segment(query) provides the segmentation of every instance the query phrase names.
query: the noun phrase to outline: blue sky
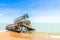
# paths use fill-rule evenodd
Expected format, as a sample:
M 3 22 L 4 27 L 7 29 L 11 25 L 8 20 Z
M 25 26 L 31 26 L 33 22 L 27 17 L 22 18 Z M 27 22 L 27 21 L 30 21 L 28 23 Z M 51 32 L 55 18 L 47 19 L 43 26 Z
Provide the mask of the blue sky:
M 12 23 L 15 18 L 20 16 L 26 13 L 28 13 L 30 17 L 31 22 L 34 23 L 60 23 L 60 0 L 0 0 L 0 23 Z

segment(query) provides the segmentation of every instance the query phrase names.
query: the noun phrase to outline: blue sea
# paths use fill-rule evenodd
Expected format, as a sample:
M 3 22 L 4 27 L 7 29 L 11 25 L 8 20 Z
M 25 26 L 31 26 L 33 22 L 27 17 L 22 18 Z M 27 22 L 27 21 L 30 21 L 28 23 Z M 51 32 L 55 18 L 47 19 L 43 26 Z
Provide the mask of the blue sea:
M 35 32 L 36 32 L 39 33 L 37 32 L 44 33 L 60 33 L 60 23 L 31 23 L 32 27 L 36 29 Z M 5 29 L 7 25 L 8 24 L 2 23 L 0 23 L 0 31 L 3 31 L 7 29 Z

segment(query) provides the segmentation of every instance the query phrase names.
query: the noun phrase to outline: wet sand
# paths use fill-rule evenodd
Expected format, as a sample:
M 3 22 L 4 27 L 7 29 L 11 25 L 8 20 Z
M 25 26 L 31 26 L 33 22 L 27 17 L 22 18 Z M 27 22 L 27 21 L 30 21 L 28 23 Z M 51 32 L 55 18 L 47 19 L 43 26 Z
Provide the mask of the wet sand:
M 8 31 L 4 32 L 0 32 L 0 40 L 60 40 L 60 36 L 56 35 L 49 35 L 41 34 L 37 35 L 39 34 L 35 34 L 23 33 L 19 33 Z

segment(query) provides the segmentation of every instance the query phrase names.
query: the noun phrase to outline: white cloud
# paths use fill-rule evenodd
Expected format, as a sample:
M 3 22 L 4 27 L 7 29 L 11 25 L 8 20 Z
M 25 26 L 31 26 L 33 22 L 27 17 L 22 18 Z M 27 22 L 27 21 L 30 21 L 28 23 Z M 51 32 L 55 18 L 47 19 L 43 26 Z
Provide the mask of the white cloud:
M 20 10 L 19 9 L 15 10 L 17 9 L 11 9 L 7 8 L 9 9 L 1 9 L 0 12 L 0 23 L 13 23 L 14 19 L 20 15 L 17 13 L 20 13 Z
M 60 17 L 31 17 L 30 19 L 32 23 L 60 23 Z
M 3 16 L 5 14 L 0 14 L 0 16 Z
M 9 23 L 7 24 L 12 23 L 13 23 L 13 20 L 15 19 L 11 18 L 5 17 L 7 18 L 4 18 L 0 19 L 0 23 Z

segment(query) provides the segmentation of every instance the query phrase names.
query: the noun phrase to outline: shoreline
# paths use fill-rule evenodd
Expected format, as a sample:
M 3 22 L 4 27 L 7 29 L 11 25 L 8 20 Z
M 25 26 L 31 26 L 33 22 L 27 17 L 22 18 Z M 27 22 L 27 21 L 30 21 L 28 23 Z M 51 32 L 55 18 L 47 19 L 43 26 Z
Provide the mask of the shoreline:
M 35 32 L 34 33 L 30 33 L 28 34 L 33 34 L 40 35 L 38 34 L 47 35 L 59 35 L 60 37 L 60 33 L 50 33 L 46 32 L 48 33 L 42 32 L 37 32 L 39 33 Z M 8 30 L 0 30 L 0 32 L 8 32 Z M 12 32 L 11 30 L 10 32 Z M 16 33 L 17 33 L 17 32 L 16 31 Z

